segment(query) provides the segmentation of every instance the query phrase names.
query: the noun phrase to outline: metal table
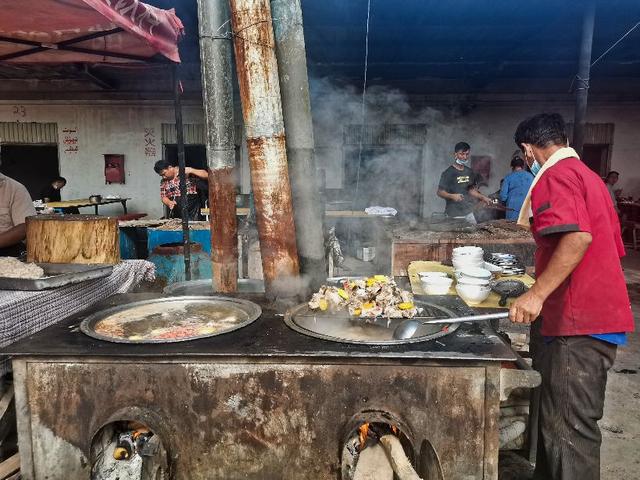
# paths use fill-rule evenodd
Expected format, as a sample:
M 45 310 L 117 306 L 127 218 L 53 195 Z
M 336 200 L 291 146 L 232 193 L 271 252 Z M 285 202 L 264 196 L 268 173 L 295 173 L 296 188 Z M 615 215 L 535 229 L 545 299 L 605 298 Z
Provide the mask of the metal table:
M 87 198 L 85 199 L 76 199 L 68 200 L 57 202 L 48 202 L 46 206 L 53 208 L 80 208 L 93 206 L 95 210 L 95 214 L 98 215 L 98 207 L 101 205 L 106 205 L 116 203 L 121 203 L 123 208 L 124 214 L 127 214 L 127 209 L 126 202 L 131 198 L 104 199 L 99 202 L 92 202 Z

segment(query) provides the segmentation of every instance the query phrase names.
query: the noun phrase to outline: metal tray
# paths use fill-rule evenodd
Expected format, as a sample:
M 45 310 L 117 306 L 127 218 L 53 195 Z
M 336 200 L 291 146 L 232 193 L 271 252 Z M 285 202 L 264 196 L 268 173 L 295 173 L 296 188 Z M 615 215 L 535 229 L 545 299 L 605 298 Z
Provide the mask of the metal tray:
M 37 265 L 44 269 L 45 277 L 35 279 L 0 277 L 0 290 L 10 290 L 37 291 L 55 288 L 101 278 L 109 276 L 113 270 L 113 265 L 95 264 L 91 265 L 81 264 L 68 264 L 38 263 Z
M 129 303 L 106 309 L 90 315 L 81 322 L 80 329 L 85 335 L 101 340 L 116 343 L 138 344 L 161 343 L 172 343 L 189 341 L 221 335 L 243 328 L 258 319 L 262 313 L 260 306 L 248 300 L 227 297 L 205 296 L 175 296 Z M 246 320 L 212 333 L 191 336 L 173 339 L 149 339 L 131 340 L 127 338 L 104 335 L 95 331 L 96 324 L 109 316 L 135 308 L 160 304 L 166 308 L 170 307 L 171 303 L 186 303 L 184 302 L 205 303 L 216 305 L 223 305 L 228 308 L 230 307 L 242 312 L 247 316 Z

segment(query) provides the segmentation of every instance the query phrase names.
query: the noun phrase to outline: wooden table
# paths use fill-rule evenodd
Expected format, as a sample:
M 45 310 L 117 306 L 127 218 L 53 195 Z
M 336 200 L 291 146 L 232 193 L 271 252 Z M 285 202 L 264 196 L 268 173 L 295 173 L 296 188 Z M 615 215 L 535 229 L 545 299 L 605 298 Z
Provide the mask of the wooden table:
M 116 203 L 121 203 L 123 207 L 124 214 L 127 214 L 127 209 L 126 202 L 131 198 L 104 199 L 99 202 L 92 202 L 87 198 L 83 199 L 76 199 L 68 200 L 57 202 L 48 202 L 46 205 L 51 208 L 80 208 L 93 206 L 95 209 L 95 214 L 98 215 L 98 207 L 101 205 L 106 205 Z
M 452 232 L 443 232 L 437 233 L 432 237 L 418 232 L 414 235 L 405 235 L 394 233 L 391 249 L 391 270 L 393 276 L 406 276 L 408 267 L 411 262 L 420 260 L 439 261 L 448 261 L 451 257 L 453 248 L 464 245 L 476 245 L 482 247 L 488 252 L 501 252 L 514 254 L 528 267 L 533 265 L 533 257 L 536 247 L 533 237 L 529 235 L 525 238 L 491 235 L 481 238 L 465 238 L 463 234 Z

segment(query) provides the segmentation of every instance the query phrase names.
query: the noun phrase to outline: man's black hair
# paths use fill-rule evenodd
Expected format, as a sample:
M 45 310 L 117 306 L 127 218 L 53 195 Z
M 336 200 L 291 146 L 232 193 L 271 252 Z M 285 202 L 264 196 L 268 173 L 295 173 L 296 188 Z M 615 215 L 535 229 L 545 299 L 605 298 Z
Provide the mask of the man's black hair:
M 613 175 L 618 175 L 618 176 L 620 175 L 618 171 L 610 171 L 607 175 L 606 179 L 607 178 L 608 179 Z
M 160 160 L 155 163 L 153 168 L 156 173 L 161 174 L 162 171 L 172 167 L 172 166 L 168 161 L 164 160 Z
M 66 186 L 67 181 L 66 178 L 65 178 L 61 176 L 56 176 L 58 177 L 54 177 L 51 182 L 52 184 L 55 182 L 63 182 Z
M 525 164 L 524 160 L 520 157 L 514 157 L 511 161 L 511 167 L 512 169 L 519 168 L 524 168 Z
M 521 122 L 518 126 L 515 133 L 514 138 L 516 144 L 520 149 L 523 143 L 530 144 L 540 148 L 545 148 L 552 145 L 564 146 L 567 145 L 567 138 L 565 122 L 560 114 L 554 113 L 542 113 L 529 118 Z
M 455 145 L 454 150 L 454 152 L 462 152 L 469 151 L 471 148 L 469 144 L 465 142 L 459 142 Z

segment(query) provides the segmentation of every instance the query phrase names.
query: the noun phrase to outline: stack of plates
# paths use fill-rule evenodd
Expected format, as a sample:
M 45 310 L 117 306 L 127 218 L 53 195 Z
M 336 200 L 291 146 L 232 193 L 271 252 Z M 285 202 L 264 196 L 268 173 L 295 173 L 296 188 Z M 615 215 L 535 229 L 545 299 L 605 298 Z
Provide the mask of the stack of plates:
M 526 273 L 524 265 L 520 261 L 516 256 L 511 254 L 505 253 L 493 253 L 489 255 L 488 262 L 495 265 L 499 266 L 503 269 L 502 274 L 503 276 L 516 275 L 522 275 Z

